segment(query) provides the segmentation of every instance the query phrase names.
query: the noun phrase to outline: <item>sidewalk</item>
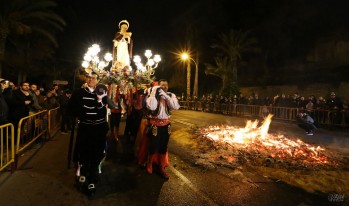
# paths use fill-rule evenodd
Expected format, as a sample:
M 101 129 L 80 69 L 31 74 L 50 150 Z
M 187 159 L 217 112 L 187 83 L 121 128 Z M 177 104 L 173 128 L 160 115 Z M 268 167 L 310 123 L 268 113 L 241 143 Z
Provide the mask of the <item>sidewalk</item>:
M 75 170 L 72 163 L 70 169 L 67 168 L 68 162 L 68 147 L 71 133 L 65 134 L 58 132 L 52 139 L 39 145 L 34 145 L 31 150 L 26 151 L 19 159 L 18 168 L 12 175 L 10 172 L 6 172 L 0 175 L 0 205 L 5 206 L 24 206 L 31 205 L 35 206 L 40 205 L 60 206 L 65 205 L 69 206 L 74 205 L 90 205 L 91 203 L 86 196 L 77 190 L 74 184 L 75 182 Z M 121 119 L 119 134 L 123 135 L 125 123 L 125 119 Z
M 57 203 L 64 205 L 68 205 L 71 203 L 63 201 L 69 196 L 72 195 L 77 197 L 81 196 L 74 188 L 72 180 L 70 183 L 64 182 L 69 175 L 73 179 L 74 170 L 73 169 L 62 168 L 62 165 L 67 165 L 67 155 L 69 139 L 69 135 L 65 135 L 58 133 L 53 139 L 45 143 L 39 148 L 35 147 L 22 155 L 19 159 L 19 169 L 12 174 L 8 173 L 0 176 L 0 205 L 12 206 L 31 205 L 36 205 L 40 202 L 40 205 L 58 205 Z M 44 174 L 53 174 L 53 176 L 48 176 Z M 57 156 L 58 153 L 61 156 Z

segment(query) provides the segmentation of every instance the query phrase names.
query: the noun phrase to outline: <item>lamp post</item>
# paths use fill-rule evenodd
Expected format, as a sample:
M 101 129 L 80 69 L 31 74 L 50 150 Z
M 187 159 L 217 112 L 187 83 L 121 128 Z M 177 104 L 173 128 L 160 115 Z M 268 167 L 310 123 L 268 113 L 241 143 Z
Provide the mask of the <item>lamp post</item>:
M 161 60 L 161 59 L 160 55 L 156 54 L 153 57 L 151 50 L 146 50 L 144 55 L 147 59 L 147 61 L 145 64 L 145 65 L 141 62 L 141 58 L 139 55 L 135 55 L 133 59 L 134 63 L 135 62 L 137 69 L 137 73 L 138 73 L 145 79 L 150 83 L 153 81 L 152 78 L 152 77 L 155 73 L 155 69 L 157 68 L 158 64 Z
M 100 48 L 98 44 L 93 44 L 92 46 L 87 49 L 89 50 L 85 53 L 84 57 L 84 61 L 82 63 L 82 67 L 83 67 L 86 69 L 84 70 L 91 69 L 91 71 L 96 71 L 101 72 L 106 67 L 107 67 L 112 59 L 112 54 L 108 52 L 104 54 L 104 60 L 100 60 L 100 58 L 98 55 L 100 51 Z
M 193 96 L 198 96 L 198 66 L 195 60 L 192 58 L 186 53 L 182 53 L 181 58 L 181 59 L 185 61 L 189 60 L 187 63 L 187 98 L 190 97 L 190 87 L 191 75 L 190 60 L 191 60 L 194 62 L 195 66 L 195 76 L 194 83 Z

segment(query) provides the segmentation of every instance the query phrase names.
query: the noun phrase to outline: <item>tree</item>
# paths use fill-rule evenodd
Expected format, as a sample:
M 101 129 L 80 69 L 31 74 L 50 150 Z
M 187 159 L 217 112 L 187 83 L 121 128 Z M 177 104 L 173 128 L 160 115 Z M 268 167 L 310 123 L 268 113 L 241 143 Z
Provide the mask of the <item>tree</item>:
M 17 39 L 36 38 L 38 37 L 47 39 L 56 48 L 58 44 L 54 35 L 56 31 L 63 31 L 65 24 L 65 20 L 53 10 L 57 5 L 54 0 L 1 0 L 0 5 L 0 75 L 1 77 L 3 63 L 7 61 L 5 57 L 7 45 L 10 43 L 16 48 L 16 42 L 21 42 Z
M 205 71 L 206 75 L 212 75 L 217 77 L 221 79 L 222 81 L 222 86 L 220 90 L 220 93 L 225 95 L 229 95 L 238 94 L 238 90 L 234 88 L 236 88 L 236 84 L 233 80 L 232 82 L 231 80 L 234 75 L 232 68 L 231 61 L 229 61 L 228 57 L 215 57 L 215 65 L 210 64 L 206 64 L 206 69 Z
M 257 42 L 255 38 L 249 37 L 249 32 L 246 31 L 246 32 L 239 30 L 238 31 L 230 30 L 228 35 L 223 33 L 219 35 L 219 40 L 210 46 L 219 50 L 220 50 L 221 53 L 217 55 L 227 57 L 228 64 L 232 67 L 226 69 L 232 69 L 233 71 L 232 75 L 233 79 L 230 80 L 233 80 L 237 85 L 237 71 L 239 66 L 242 62 L 242 58 L 243 54 L 253 52 L 259 52 L 259 48 L 255 47 Z

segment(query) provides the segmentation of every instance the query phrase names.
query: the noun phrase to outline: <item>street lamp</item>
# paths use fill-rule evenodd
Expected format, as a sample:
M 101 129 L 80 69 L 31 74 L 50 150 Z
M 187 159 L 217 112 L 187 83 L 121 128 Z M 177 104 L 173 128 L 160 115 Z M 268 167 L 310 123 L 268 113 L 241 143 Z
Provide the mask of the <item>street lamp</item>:
M 146 64 L 145 65 L 141 62 L 141 58 L 139 55 L 135 55 L 133 59 L 134 63 L 135 62 L 137 69 L 137 73 L 138 73 L 145 79 L 150 83 L 153 81 L 151 77 L 152 76 L 155 74 L 155 68 L 157 68 L 158 64 L 161 60 L 161 59 L 160 55 L 156 54 L 156 55 L 153 56 L 151 51 L 152 50 L 146 50 L 144 55 L 146 56 L 147 60 Z M 152 59 L 152 55 L 153 57 Z
M 191 75 L 190 60 L 191 60 L 194 62 L 196 70 L 195 71 L 195 78 L 194 83 L 193 96 L 199 97 L 198 96 L 198 66 L 195 60 L 192 58 L 186 53 L 182 53 L 181 55 L 181 59 L 185 61 L 189 60 L 187 63 L 187 98 L 190 97 L 190 87 Z
M 99 72 L 103 71 L 105 67 L 107 67 L 112 59 L 112 54 L 108 52 L 104 54 L 104 60 L 100 60 L 100 58 L 98 55 L 100 51 L 100 46 L 97 44 L 93 44 L 92 46 L 87 49 L 89 50 L 85 53 L 84 57 L 84 61 L 82 63 L 82 67 L 84 67 L 86 72 L 96 71 Z

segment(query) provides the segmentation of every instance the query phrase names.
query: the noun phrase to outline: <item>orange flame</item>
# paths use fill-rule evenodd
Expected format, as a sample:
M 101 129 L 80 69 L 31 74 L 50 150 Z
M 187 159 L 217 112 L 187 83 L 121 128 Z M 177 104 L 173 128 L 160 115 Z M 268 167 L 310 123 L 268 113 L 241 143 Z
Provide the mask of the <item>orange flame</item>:
M 223 126 L 211 126 L 202 130 L 201 133 L 213 141 L 219 144 L 228 144 L 234 148 L 243 149 L 247 151 L 253 151 L 267 155 L 276 158 L 289 158 L 296 159 L 308 164 L 329 164 L 328 157 L 323 154 L 325 149 L 319 146 L 313 146 L 302 141 L 300 139 L 294 140 L 289 139 L 282 135 L 278 135 L 268 134 L 268 132 L 271 121 L 273 115 L 268 115 L 264 120 L 261 126 L 258 128 L 258 120 L 253 121 L 249 120 L 244 128 L 237 128 L 233 126 L 221 125 Z

